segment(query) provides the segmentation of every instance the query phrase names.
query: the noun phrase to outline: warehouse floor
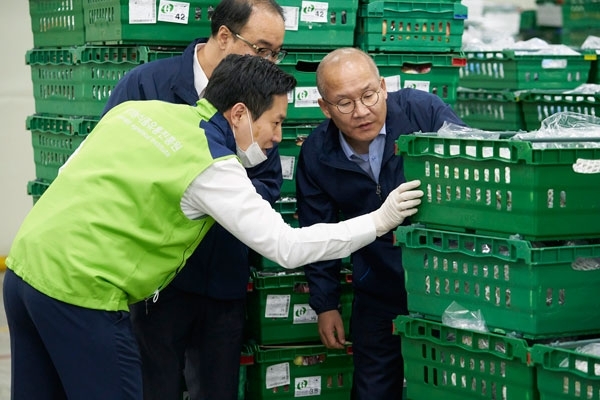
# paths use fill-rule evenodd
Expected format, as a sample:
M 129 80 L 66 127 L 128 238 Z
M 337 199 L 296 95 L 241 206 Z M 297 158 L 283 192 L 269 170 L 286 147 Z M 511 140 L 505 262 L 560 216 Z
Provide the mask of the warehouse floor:
M 4 311 L 3 295 L 0 295 L 0 302 L 1 306 L 0 313 L 0 400 L 10 400 L 10 350 L 9 333 Z M 0 292 L 2 291 L 4 274 L 4 272 L 0 272 Z

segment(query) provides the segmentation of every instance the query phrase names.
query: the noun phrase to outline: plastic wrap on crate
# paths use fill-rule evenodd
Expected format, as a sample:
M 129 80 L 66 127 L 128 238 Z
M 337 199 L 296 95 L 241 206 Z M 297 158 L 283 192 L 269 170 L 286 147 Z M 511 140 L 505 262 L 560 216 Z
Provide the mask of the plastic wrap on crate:
M 317 326 L 317 314 L 309 305 L 309 288 L 307 280 L 303 272 L 291 270 L 280 272 L 252 271 L 247 310 L 248 318 L 247 325 L 249 338 L 258 343 L 266 345 L 281 344 L 289 344 L 305 342 L 320 342 Z M 340 279 L 341 288 L 340 309 L 346 332 L 348 332 L 353 294 L 352 289 L 352 275 L 350 270 L 343 270 Z
M 74 118 L 43 115 L 32 115 L 27 117 L 26 123 L 26 127 L 31 133 L 36 175 L 37 178 L 51 183 L 56 177 L 60 168 L 67 160 L 70 156 L 84 140 L 98 122 L 97 118 Z
M 532 142 L 506 139 L 474 139 L 455 137 L 441 137 L 434 134 L 401 135 L 397 141 L 398 154 L 404 158 L 404 172 L 407 180 L 420 179 L 425 193 L 418 211 L 411 219 L 414 223 L 422 223 L 429 227 L 503 237 L 518 235 L 528 240 L 543 240 L 599 237 L 600 221 L 600 173 L 585 173 L 586 168 L 600 163 L 600 148 L 565 148 L 543 149 L 535 148 Z
M 459 79 L 459 68 L 466 64 L 466 59 L 462 53 L 443 53 L 439 54 L 407 53 L 370 53 L 378 68 L 381 76 L 385 78 L 387 91 L 389 92 L 408 87 L 425 91 L 438 95 L 444 101 L 449 104 L 454 104 L 456 100 L 456 95 Z
M 283 7 L 285 18 L 285 41 L 284 45 L 286 49 L 303 50 L 311 50 L 320 49 L 331 50 L 341 47 L 352 47 L 354 43 L 354 34 L 356 26 L 358 4 L 358 0 L 301 1 L 295 0 L 281 0 L 277 3 Z
M 541 54 L 537 51 L 525 50 L 505 49 L 500 50 L 465 51 L 467 62 L 466 66 L 460 69 L 459 86 L 476 89 L 506 89 L 513 90 L 538 89 L 542 87 L 546 89 L 572 89 L 587 82 L 593 57 L 586 54 Z
M 83 9 L 84 0 L 29 0 L 29 10 L 34 47 L 46 47 L 77 46 L 85 44 L 85 25 Z
M 252 351 L 254 362 L 247 369 L 247 398 L 255 400 L 288 399 L 302 397 L 319 398 L 330 400 L 349 400 L 352 385 L 353 359 L 351 346 L 341 349 L 328 349 L 319 343 L 306 345 L 272 346 L 247 345 L 248 351 Z
M 540 129 L 542 121 L 554 114 L 567 111 L 587 115 L 600 117 L 600 91 L 593 93 L 578 93 L 573 91 L 559 90 L 540 90 L 527 91 L 521 94 L 521 98 L 526 130 L 531 131 Z
M 185 2 L 158 0 L 152 1 L 103 0 L 84 1 L 83 9 L 85 18 L 85 33 L 86 43 L 95 44 L 124 44 L 180 46 L 185 46 L 198 37 L 209 37 L 211 32 L 210 26 L 212 13 L 220 1 L 191 1 Z
M 457 2 L 431 2 L 382 0 L 368 3 L 362 3 L 359 7 L 358 18 L 355 41 L 355 46 L 370 52 L 459 52 L 462 45 L 462 35 L 464 31 L 464 22 L 467 17 L 467 7 Z
M 399 316 L 393 320 L 394 334 L 401 336 L 408 399 L 435 399 L 454 400 L 487 399 L 538 400 L 534 369 L 528 361 L 529 347 L 525 340 L 507 336 L 448 327 L 437 322 L 406 316 Z
M 526 129 L 522 107 L 518 92 L 507 90 L 476 90 L 458 87 L 456 95 L 457 99 L 453 108 L 457 114 L 468 126 L 484 130 L 497 131 L 517 131 Z
M 540 395 L 540 400 L 560 400 L 583 399 L 593 399 L 598 398 L 600 391 L 600 357 L 596 352 L 588 353 L 585 350 L 587 346 L 600 346 L 600 336 L 591 339 L 577 340 L 565 342 L 556 341 L 549 344 L 534 344 L 531 351 L 531 358 L 536 367 L 537 375 L 537 385 Z
M 26 52 L 26 64 L 30 66 L 34 92 L 35 110 L 37 114 L 50 114 L 58 116 L 73 116 L 96 117 L 100 116 L 111 91 L 121 78 L 130 70 L 140 64 L 157 59 L 170 57 L 181 54 L 181 49 L 162 50 L 151 48 L 147 46 L 78 46 L 80 47 L 50 48 L 35 48 Z
M 444 312 L 453 301 L 470 310 L 480 310 L 489 331 L 512 334 L 532 339 L 600 333 L 600 320 L 593 311 L 600 308 L 600 299 L 594 295 L 600 283 L 600 239 L 583 241 L 557 241 L 535 242 L 513 238 L 505 238 L 461 233 L 426 228 L 418 225 L 400 227 L 395 231 L 396 244 L 403 247 L 403 264 L 405 269 L 409 311 L 440 322 Z

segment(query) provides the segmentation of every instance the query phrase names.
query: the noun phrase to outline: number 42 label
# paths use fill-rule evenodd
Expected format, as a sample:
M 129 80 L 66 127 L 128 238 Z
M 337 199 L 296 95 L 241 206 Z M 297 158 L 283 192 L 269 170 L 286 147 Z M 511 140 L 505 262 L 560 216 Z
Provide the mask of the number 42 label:
M 326 23 L 328 15 L 328 2 L 302 1 L 302 6 L 300 16 L 300 20 L 304 22 L 313 22 Z
M 186 24 L 188 23 L 189 7 L 189 3 L 174 1 L 161 0 L 159 5 L 158 14 L 158 21 L 169 22 L 173 23 Z

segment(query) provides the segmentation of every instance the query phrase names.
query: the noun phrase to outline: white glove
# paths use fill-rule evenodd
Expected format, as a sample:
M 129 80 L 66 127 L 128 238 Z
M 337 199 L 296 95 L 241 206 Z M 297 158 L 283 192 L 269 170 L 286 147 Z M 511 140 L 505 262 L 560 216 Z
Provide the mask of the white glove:
M 414 190 L 422 183 L 418 180 L 414 180 L 402 184 L 390 193 L 382 206 L 377 210 L 370 213 L 376 229 L 376 234 L 378 237 L 383 235 L 401 224 L 405 218 L 413 215 L 417 213 L 417 207 L 421 202 L 421 198 L 425 193 L 421 190 Z

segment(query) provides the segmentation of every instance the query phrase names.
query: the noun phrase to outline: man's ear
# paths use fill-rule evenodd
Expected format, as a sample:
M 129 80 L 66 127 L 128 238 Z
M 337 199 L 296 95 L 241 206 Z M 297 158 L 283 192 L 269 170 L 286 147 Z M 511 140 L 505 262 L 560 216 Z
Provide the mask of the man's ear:
M 329 111 L 327 103 L 321 98 L 319 98 L 318 101 L 319 107 L 320 105 L 321 110 L 326 117 L 327 118 L 331 118 L 331 115 Z
M 216 35 L 216 40 L 221 50 L 225 50 L 226 49 L 229 42 L 233 38 L 233 34 L 231 32 L 225 25 L 221 25 Z
M 246 116 L 246 107 L 244 103 L 240 102 L 238 102 L 231 107 L 230 115 L 232 125 L 237 128 L 242 118 Z

